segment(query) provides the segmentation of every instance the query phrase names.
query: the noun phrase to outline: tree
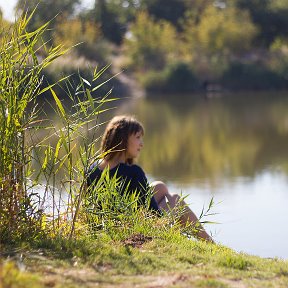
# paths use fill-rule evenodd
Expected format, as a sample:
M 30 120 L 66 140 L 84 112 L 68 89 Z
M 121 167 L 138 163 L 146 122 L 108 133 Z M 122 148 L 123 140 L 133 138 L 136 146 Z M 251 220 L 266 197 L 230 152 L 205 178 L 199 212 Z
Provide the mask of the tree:
M 61 44 L 67 47 L 71 47 L 81 42 L 85 43 L 87 45 L 91 45 L 96 42 L 96 40 L 100 37 L 100 33 L 99 28 L 95 26 L 95 24 L 90 21 L 84 21 L 86 20 L 81 21 L 80 19 L 69 19 L 60 25 L 55 31 L 53 38 L 56 45 Z M 81 44 L 80 51 L 83 47 Z
M 100 28 L 102 33 L 105 38 L 118 45 L 121 44 L 123 36 L 126 31 L 125 27 L 122 25 L 119 19 L 120 13 L 119 11 L 115 10 L 113 4 L 115 4 L 112 0 L 109 6 L 108 1 L 102 0 L 95 0 L 95 4 L 94 8 L 95 14 L 95 21 L 100 24 Z M 119 7 L 118 10 L 121 10 L 121 7 Z
M 147 1 L 142 1 L 142 6 L 147 9 L 148 13 L 156 19 L 158 20 L 163 19 L 169 22 L 174 25 L 174 26 L 179 27 L 179 20 L 183 18 L 184 15 L 187 8 L 186 3 L 188 1 L 182 0 L 146 0 Z
M 143 11 L 138 14 L 135 22 L 131 26 L 131 37 L 125 41 L 126 47 L 129 55 L 133 62 L 132 66 L 141 70 L 152 69 L 158 70 L 163 69 L 169 59 L 174 57 L 177 53 L 177 41 L 176 37 L 177 35 L 174 26 L 165 20 L 157 21 L 153 20 L 153 18 L 148 15 L 148 13 Z
M 250 12 L 253 22 L 260 28 L 260 32 L 257 39 L 259 44 L 268 47 L 272 44 L 277 37 L 287 37 L 288 31 L 288 0 L 235 0 L 236 4 L 239 8 L 248 10 Z
M 50 24 L 51 29 L 47 35 L 48 40 L 52 40 L 52 34 L 54 29 L 62 22 L 70 17 L 74 15 L 75 11 L 76 5 L 80 3 L 80 0 L 47 0 L 43 1 L 35 0 L 25 0 L 27 1 L 18 0 L 16 6 L 16 10 L 21 13 L 28 11 L 28 13 L 33 11 L 37 6 L 36 10 L 27 27 L 28 30 L 33 31 L 47 22 L 53 19 Z
M 251 46 L 252 41 L 257 33 L 257 29 L 252 22 L 247 11 L 244 11 L 232 6 L 221 8 L 209 5 L 204 10 L 199 21 L 195 21 L 195 14 L 189 15 L 188 13 L 183 26 L 183 37 L 185 42 L 184 47 L 184 57 L 192 62 L 199 75 L 205 75 L 205 78 L 214 78 L 220 76 L 221 74 L 226 68 L 230 60 L 228 59 L 232 56 L 238 55 L 248 50 Z
M 94 9 L 89 13 L 96 23 L 100 25 L 101 30 L 104 37 L 114 43 L 118 45 L 122 43 L 123 38 L 128 28 L 129 24 L 135 20 L 135 16 L 138 10 L 142 9 L 144 1 L 138 0 L 139 1 L 131 0 L 95 0 L 94 5 Z
M 173 25 L 180 31 L 182 27 L 181 22 L 185 15 L 188 10 L 193 12 L 195 16 L 195 20 L 198 21 L 202 14 L 202 13 L 207 6 L 211 4 L 211 0 L 168 0 L 170 1 L 162 0 L 143 0 L 139 2 L 139 6 L 143 11 L 143 9 L 147 11 L 149 15 L 153 16 L 154 19 L 157 20 L 163 19 L 169 22 Z
M 214 6 L 210 5 L 205 10 L 198 24 L 195 24 L 194 16 L 192 19 L 188 16 L 184 25 L 184 37 L 189 46 L 197 50 L 199 49 L 211 55 L 214 54 L 235 54 L 240 53 L 249 49 L 251 45 L 251 43 L 257 32 L 256 28 L 251 21 L 249 15 L 246 11 L 240 10 L 234 7 L 228 7 L 224 9 L 220 9 Z

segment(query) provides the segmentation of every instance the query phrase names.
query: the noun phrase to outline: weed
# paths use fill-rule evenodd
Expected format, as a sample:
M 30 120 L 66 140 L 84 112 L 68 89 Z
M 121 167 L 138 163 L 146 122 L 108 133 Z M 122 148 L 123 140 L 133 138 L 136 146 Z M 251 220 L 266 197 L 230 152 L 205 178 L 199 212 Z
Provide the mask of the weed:
M 252 265 L 252 263 L 243 256 L 241 254 L 239 255 L 227 255 L 227 256 L 222 258 L 219 262 L 220 265 L 231 268 L 241 270 L 247 270 L 249 266 L 250 268 Z

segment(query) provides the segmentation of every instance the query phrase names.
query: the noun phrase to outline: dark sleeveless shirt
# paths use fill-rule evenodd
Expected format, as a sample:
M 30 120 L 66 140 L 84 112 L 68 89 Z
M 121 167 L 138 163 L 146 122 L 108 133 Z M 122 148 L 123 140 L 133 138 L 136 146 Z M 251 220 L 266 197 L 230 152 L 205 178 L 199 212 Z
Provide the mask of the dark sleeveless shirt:
M 149 185 L 145 174 L 143 170 L 137 165 L 131 165 L 120 163 L 120 164 L 109 170 L 110 176 L 113 177 L 117 172 L 117 177 L 121 177 L 124 182 L 124 189 L 128 186 L 129 191 L 134 192 L 136 189 L 139 194 L 139 203 L 141 204 L 145 203 L 147 197 L 148 197 L 147 192 Z M 96 185 L 100 178 L 103 171 L 99 168 L 97 162 L 90 167 L 88 174 L 87 182 L 88 186 L 92 185 Z M 150 209 L 161 213 L 161 212 L 154 197 L 152 195 L 150 202 Z

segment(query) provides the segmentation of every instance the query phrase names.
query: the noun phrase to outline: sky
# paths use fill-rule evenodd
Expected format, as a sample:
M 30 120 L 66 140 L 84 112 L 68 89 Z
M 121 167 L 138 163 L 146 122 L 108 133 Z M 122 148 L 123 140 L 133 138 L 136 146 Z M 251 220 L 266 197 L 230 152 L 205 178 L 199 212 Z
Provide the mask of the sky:
M 0 0 L 0 7 L 3 13 L 3 15 L 5 19 L 10 21 L 14 21 L 14 8 L 17 2 L 17 0 Z M 89 7 L 93 4 L 94 0 L 81 0 L 83 6 L 85 7 Z M 46 0 L 42 0 L 44 1 Z
M 3 13 L 3 15 L 6 20 L 13 21 L 14 19 L 14 13 L 13 8 L 15 7 L 17 0 L 0 0 L 0 7 Z

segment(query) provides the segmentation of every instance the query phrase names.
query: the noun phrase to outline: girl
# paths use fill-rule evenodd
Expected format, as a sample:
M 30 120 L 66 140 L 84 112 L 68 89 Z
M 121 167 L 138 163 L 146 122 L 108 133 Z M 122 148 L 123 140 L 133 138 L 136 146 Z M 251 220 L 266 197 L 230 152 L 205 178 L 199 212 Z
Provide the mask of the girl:
M 143 170 L 138 166 L 134 164 L 134 160 L 138 157 L 143 146 L 144 129 L 141 123 L 131 116 L 116 116 L 108 123 L 102 139 L 101 150 L 104 156 L 103 161 L 92 164 L 88 178 L 88 185 L 95 184 L 100 179 L 102 171 L 107 167 L 110 171 L 110 175 L 114 175 L 115 173 L 125 181 L 124 186 L 129 184 L 129 190 L 133 191 L 138 190 L 139 194 L 140 203 L 144 203 L 147 196 L 148 185 L 153 189 L 153 196 L 150 202 L 150 209 L 157 211 L 161 214 L 163 210 L 167 212 L 179 205 L 183 206 L 184 211 L 180 219 L 181 224 L 185 225 L 188 223 L 197 224 L 198 232 L 196 236 L 201 239 L 208 241 L 213 242 L 212 238 L 210 237 L 199 223 L 198 219 L 183 200 L 181 200 L 179 195 L 170 193 L 164 183 L 160 181 L 155 181 L 149 185 L 147 179 Z

